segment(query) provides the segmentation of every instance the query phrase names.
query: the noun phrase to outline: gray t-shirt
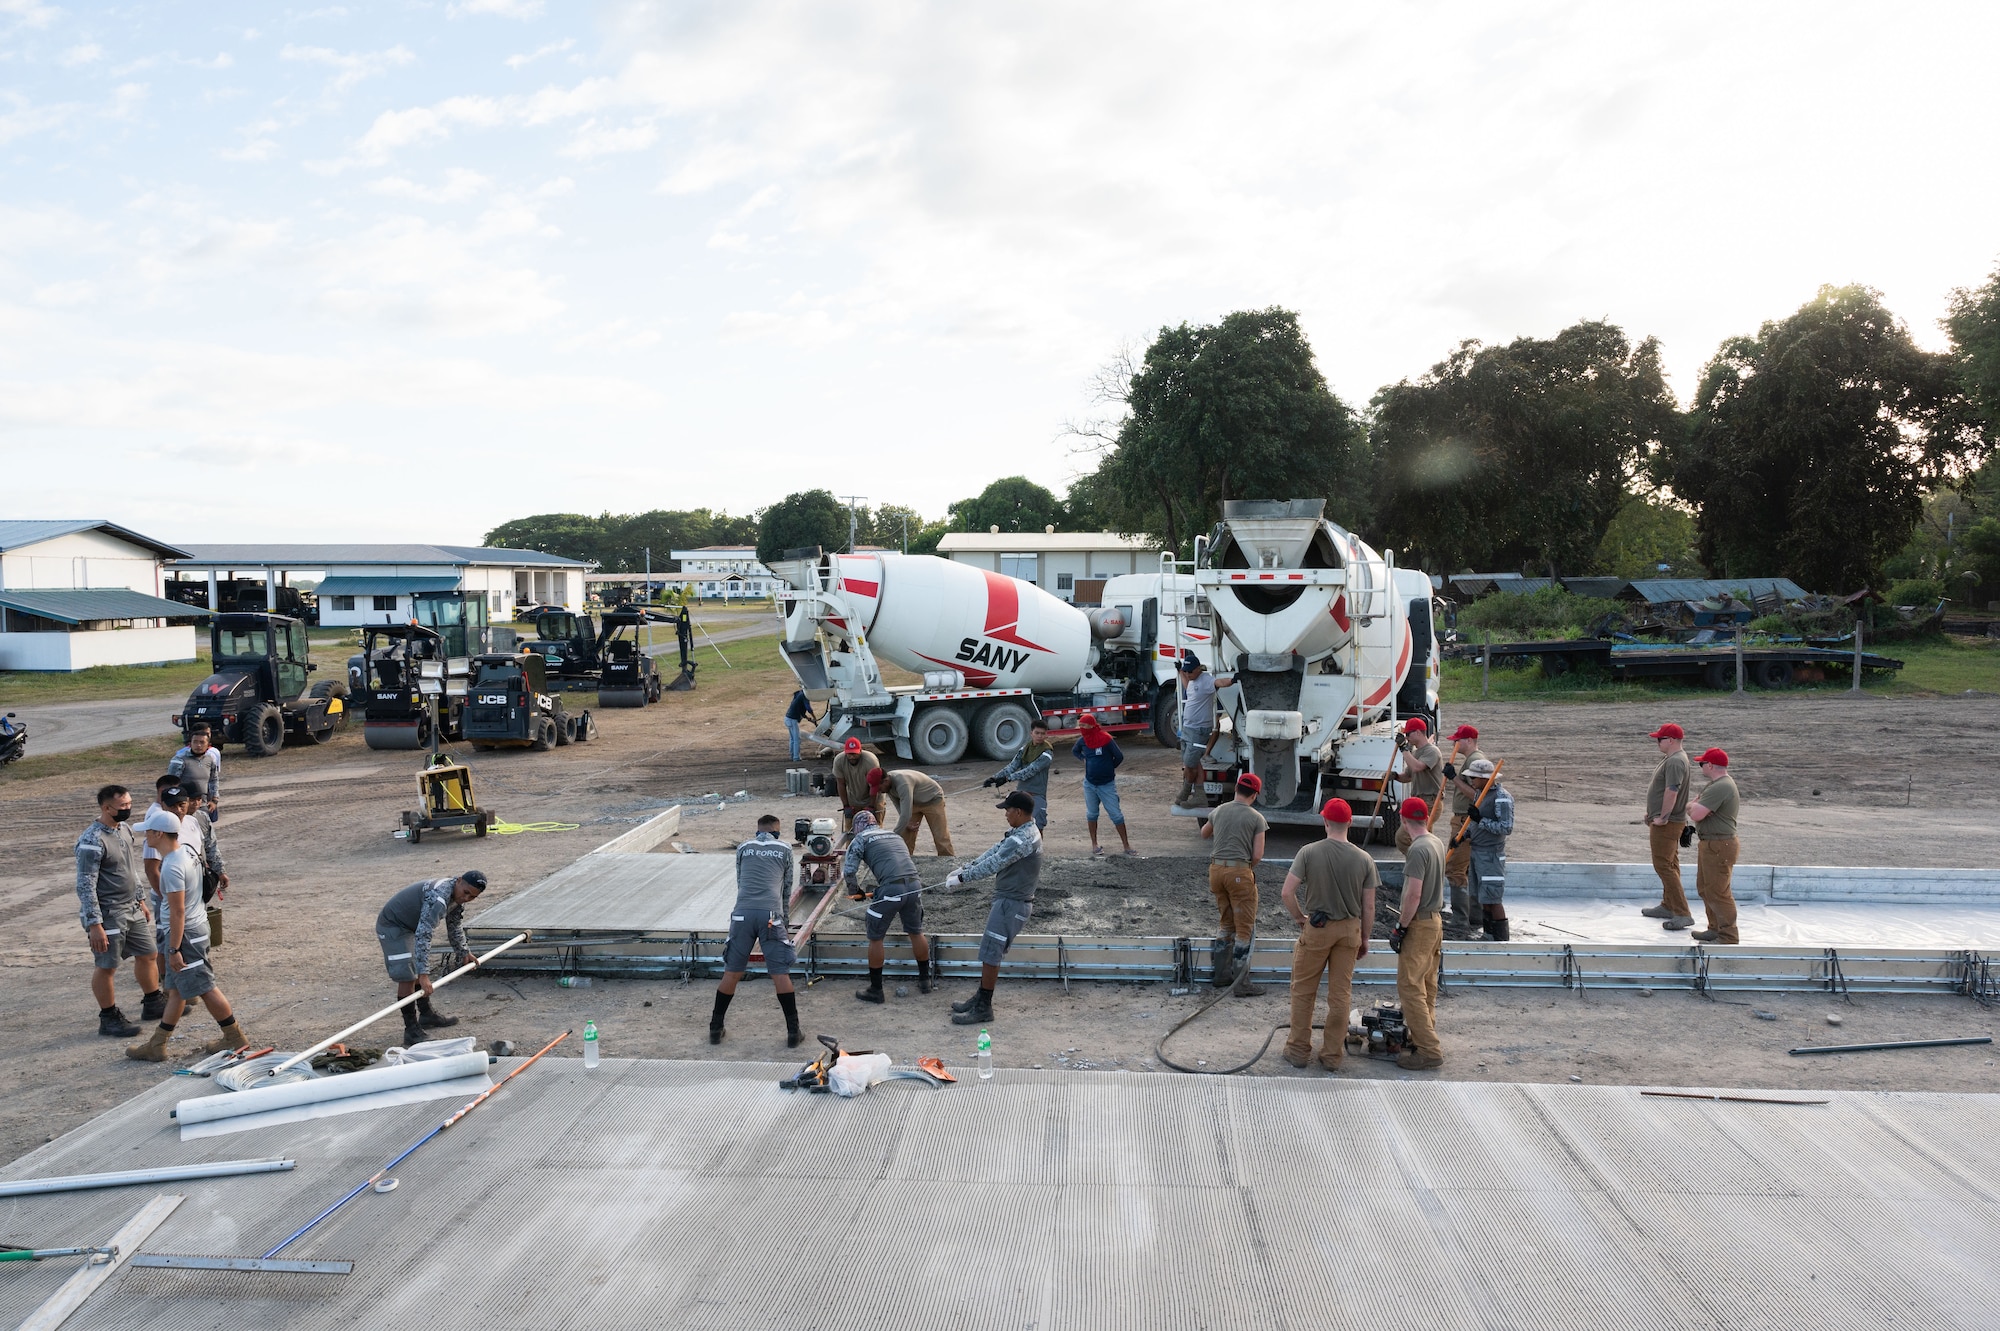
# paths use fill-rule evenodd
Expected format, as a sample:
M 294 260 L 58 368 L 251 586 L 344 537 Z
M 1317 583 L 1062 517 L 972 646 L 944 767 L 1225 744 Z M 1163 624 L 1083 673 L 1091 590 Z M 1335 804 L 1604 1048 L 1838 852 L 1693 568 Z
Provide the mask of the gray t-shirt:
M 161 863 L 159 890 L 153 896 L 156 932 L 162 943 L 170 937 L 171 919 L 171 897 L 181 895 L 184 914 L 182 939 L 205 942 L 208 937 L 207 916 L 201 898 L 202 871 L 200 861 L 184 847 L 163 858 Z
M 182 817 L 179 847 L 183 850 L 192 850 L 192 857 L 198 862 L 205 858 L 205 849 L 200 829 L 189 817 Z M 162 858 L 159 852 L 150 846 L 142 846 L 142 858 L 146 860 L 158 860 Z M 153 813 L 159 811 L 161 806 L 154 802 L 138 820 L 142 822 Z
M 1212 861 L 1234 861 L 1247 863 L 1255 859 L 1254 846 L 1257 835 L 1267 830 L 1268 820 L 1251 805 L 1238 800 L 1232 800 L 1214 810 L 1210 818 L 1213 846 L 1211 856 Z
M 1205 670 L 1189 679 L 1184 688 L 1180 725 L 1183 734 L 1194 732 L 1205 733 L 1212 729 L 1214 701 L 1216 690 L 1213 674 Z
M 735 913 L 780 916 L 786 911 L 789 894 L 794 882 L 795 864 L 791 849 L 770 833 L 760 831 L 754 839 L 738 846 L 735 859 L 738 892 L 735 905 Z
M 921 878 L 906 845 L 897 833 L 877 826 L 856 834 L 850 843 L 843 862 L 843 879 L 851 886 L 858 883 L 858 870 L 864 862 L 875 878 L 877 885 L 874 895 L 878 899 L 897 897 L 922 888 Z
M 191 747 L 182 747 L 171 759 L 168 768 L 170 774 L 182 777 L 198 792 L 203 800 L 219 802 L 219 770 L 222 753 L 212 746 L 200 755 L 195 755 Z

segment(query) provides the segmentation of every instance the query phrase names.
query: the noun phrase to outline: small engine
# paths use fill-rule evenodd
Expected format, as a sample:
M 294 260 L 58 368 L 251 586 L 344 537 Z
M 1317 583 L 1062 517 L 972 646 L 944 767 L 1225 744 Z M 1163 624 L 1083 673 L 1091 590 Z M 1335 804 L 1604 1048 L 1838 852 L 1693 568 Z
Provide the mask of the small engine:
M 830 887 L 838 880 L 842 856 L 837 846 L 839 820 L 831 817 L 797 818 L 794 825 L 795 841 L 803 845 L 804 853 L 801 863 L 801 878 L 806 886 Z
M 1358 1025 L 1350 1024 L 1346 1042 L 1350 1049 L 1378 1057 L 1394 1057 L 1409 1046 L 1409 1036 L 1402 1009 L 1397 1003 L 1384 999 L 1376 1001 L 1372 1008 L 1358 1015 Z

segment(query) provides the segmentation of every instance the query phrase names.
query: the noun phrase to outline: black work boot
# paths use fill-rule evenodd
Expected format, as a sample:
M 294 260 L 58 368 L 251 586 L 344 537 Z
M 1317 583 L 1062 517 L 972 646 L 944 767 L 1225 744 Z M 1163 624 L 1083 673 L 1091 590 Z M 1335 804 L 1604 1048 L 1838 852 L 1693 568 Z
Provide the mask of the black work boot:
M 883 988 L 883 971 L 871 969 L 869 984 L 856 992 L 856 998 L 861 1001 L 882 1005 L 886 1001 Z
M 777 998 L 786 1021 L 788 1048 L 796 1048 L 803 1040 L 803 1034 L 799 1023 L 796 992 L 778 994 Z
M 403 1035 L 403 1044 L 405 1048 L 411 1047 L 425 1042 L 427 1037 L 422 1029 L 413 1018 L 406 1013 Z
M 951 1019 L 953 1024 L 968 1025 L 993 1022 L 993 1012 L 992 1003 L 993 991 L 981 988 L 975 994 L 969 1007 L 962 1011 L 955 1011 Z
M 127 1019 L 118 1006 L 114 1005 L 100 1010 L 99 1035 L 104 1036 L 122 1038 L 130 1038 L 141 1033 L 141 1027 L 133 1024 Z
M 163 1019 L 165 1006 L 163 990 L 157 989 L 142 996 L 142 1009 L 141 1016 L 143 1021 L 157 1021 Z
M 1510 922 L 1504 917 L 1487 919 L 1484 923 L 1484 930 L 1491 941 L 1511 941 Z
M 423 1029 L 440 1029 L 457 1025 L 459 1020 L 456 1016 L 448 1016 L 437 1012 L 433 1007 L 428 997 L 420 997 L 416 1004 L 418 1015 L 417 1024 Z
M 981 996 L 985 991 L 976 987 L 974 992 L 964 1000 L 952 1003 L 950 1011 L 954 1014 L 960 1014 L 974 1010 L 979 1004 Z
M 918 992 L 925 994 L 932 992 L 933 984 L 929 960 L 919 960 L 917 964 L 918 975 L 917 980 Z
M 722 1040 L 726 1032 L 726 1028 L 720 1020 L 712 1020 L 708 1029 L 708 1040 L 711 1045 L 718 1045 Z

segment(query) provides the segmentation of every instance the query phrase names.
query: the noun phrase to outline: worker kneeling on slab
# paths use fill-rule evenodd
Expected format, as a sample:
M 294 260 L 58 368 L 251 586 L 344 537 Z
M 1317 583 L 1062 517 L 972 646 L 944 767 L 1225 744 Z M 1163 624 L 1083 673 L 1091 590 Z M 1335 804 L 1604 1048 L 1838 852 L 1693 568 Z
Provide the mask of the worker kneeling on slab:
M 944 879 L 947 888 L 992 876 L 996 881 L 995 895 L 980 945 L 981 975 L 978 988 L 970 998 L 952 1004 L 952 1023 L 963 1025 L 990 1023 L 993 1019 L 992 1003 L 1000 963 L 1031 915 L 1042 862 L 1042 838 L 1034 822 L 1034 800 L 1017 789 L 996 806 L 1003 811 L 1010 829 L 994 847 Z
M 1480 911 L 1484 931 L 1492 941 L 1510 941 L 1511 931 L 1504 905 L 1504 895 L 1507 840 L 1514 828 L 1514 801 L 1497 774 L 1496 764 L 1482 757 L 1468 764 L 1463 775 L 1484 794 L 1467 806 L 1467 822 L 1462 834 L 1469 849 L 1472 896 Z
M 864 862 L 876 879 L 875 897 L 865 912 L 870 984 L 855 993 L 858 1000 L 879 1004 L 885 1002 L 883 983 L 887 933 L 892 922 L 899 919 L 910 941 L 917 965 L 919 992 L 931 992 L 928 941 L 923 932 L 922 883 L 908 849 L 899 835 L 877 825 L 875 816 L 863 808 L 853 814 L 853 834 L 843 864 L 843 876 L 851 896 L 858 893 L 858 870 Z
M 180 847 L 181 817 L 175 812 L 192 806 L 192 794 L 171 786 L 160 794 L 161 807 L 150 814 L 142 826 L 148 845 L 160 853 L 159 876 L 153 900 L 158 950 L 166 962 L 166 998 L 161 1022 L 147 1042 L 126 1048 L 127 1056 L 139 1061 L 164 1062 L 168 1043 L 188 1003 L 199 1000 L 220 1026 L 219 1038 L 203 1047 L 204 1054 L 248 1046 L 248 1038 L 234 1017 L 231 1004 L 217 985 L 208 958 L 208 932 L 205 912 L 201 909 L 201 865 L 191 849 Z
M 1319 1062 L 1327 1071 L 1337 1071 L 1344 1056 L 1354 965 L 1368 954 L 1368 940 L 1375 916 L 1379 874 L 1373 858 L 1347 839 L 1353 818 L 1350 804 L 1332 797 L 1321 808 L 1326 839 L 1304 846 L 1295 858 L 1280 893 L 1285 907 L 1302 931 L 1294 947 L 1290 988 L 1291 1016 L 1283 1057 L 1294 1067 L 1307 1067 L 1311 1057 L 1313 1018 L 1322 974 L 1327 975 L 1328 1014 Z
M 737 846 L 735 862 L 737 894 L 724 951 L 723 974 L 716 993 L 709 1031 L 709 1044 L 719 1044 L 725 1034 L 724 1016 L 746 971 L 753 951 L 760 945 L 767 973 L 771 976 L 786 1021 L 788 1047 L 795 1047 L 803 1040 L 790 970 L 797 956 L 787 932 L 787 905 L 797 875 L 792 851 L 779 838 L 781 820 L 768 813 L 758 819 L 755 839 Z
M 486 889 L 488 880 L 482 871 L 469 870 L 456 877 L 417 882 L 395 893 L 378 913 L 376 929 L 389 978 L 395 982 L 399 1001 L 420 990 L 422 994 L 413 1008 L 404 1008 L 404 1044 L 413 1045 L 425 1041 L 424 1029 L 450 1028 L 459 1020 L 439 1013 L 431 1006 L 430 954 L 434 932 L 441 921 L 446 927 L 449 941 L 459 965 L 475 959 L 463 929 L 463 907 Z
M 1391 948 L 1398 954 L 1397 981 L 1398 997 L 1411 1045 L 1398 1055 L 1398 1066 L 1414 1071 L 1438 1068 L 1444 1062 L 1434 1020 L 1442 939 L 1442 918 L 1446 849 L 1438 836 L 1422 830 L 1411 838 L 1405 852 L 1404 882 L 1397 926 L 1391 933 Z M 1406 828 L 1420 828 L 1434 806 L 1414 796 L 1404 801 L 1400 812 Z

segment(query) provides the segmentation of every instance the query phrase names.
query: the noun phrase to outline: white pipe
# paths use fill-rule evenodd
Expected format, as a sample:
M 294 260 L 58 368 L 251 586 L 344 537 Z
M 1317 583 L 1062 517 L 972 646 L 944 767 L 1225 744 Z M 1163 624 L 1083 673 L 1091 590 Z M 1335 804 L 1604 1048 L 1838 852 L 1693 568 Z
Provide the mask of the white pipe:
M 242 1160 L 25 1180 L 0 1183 L 0 1198 L 149 1184 L 290 1170 L 295 1166 L 292 1159 L 265 1159 L 261 1160 Z
M 346 1028 L 325 1040 L 290 1058 L 271 1069 L 270 1075 L 274 1076 L 285 1071 L 351 1035 L 398 1011 L 423 996 L 423 990 L 419 989 L 410 995 Z M 521 933 L 474 961 L 434 982 L 433 990 L 441 988 L 509 949 L 527 940 L 530 935 Z
M 333 1077 L 275 1085 L 181 1101 L 171 1113 L 184 1126 L 279 1109 L 483 1074 L 488 1066 L 488 1056 L 483 1051 L 365 1070 Z

